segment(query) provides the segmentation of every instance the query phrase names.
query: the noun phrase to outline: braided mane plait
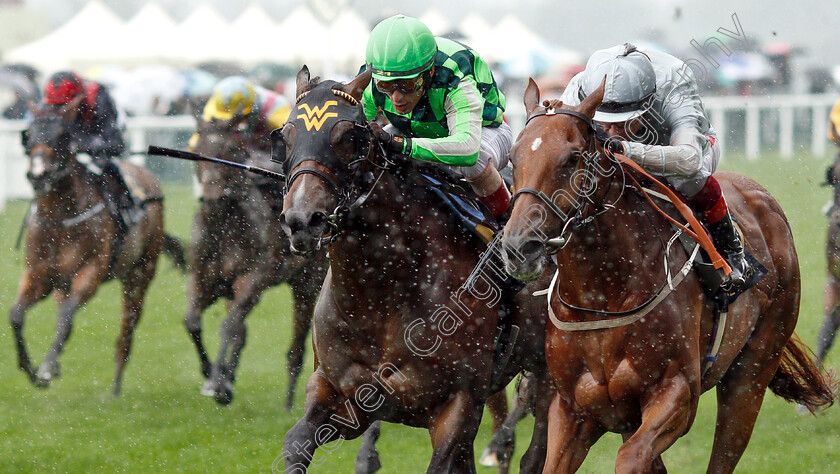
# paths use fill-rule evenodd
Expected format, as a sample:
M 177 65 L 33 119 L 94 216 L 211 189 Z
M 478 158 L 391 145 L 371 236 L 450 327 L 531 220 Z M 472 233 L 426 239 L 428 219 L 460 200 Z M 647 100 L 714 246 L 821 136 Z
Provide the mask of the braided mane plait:
M 559 109 L 562 107 L 563 103 L 558 99 L 552 99 L 548 100 L 544 100 L 542 105 L 547 109 Z
M 349 102 L 353 105 L 358 105 L 358 101 L 352 96 L 348 93 L 344 91 L 336 89 L 332 89 L 333 94 L 339 97 L 343 98 Z
M 300 102 L 305 96 L 309 94 L 310 91 L 306 91 L 302 93 L 296 98 L 296 103 Z

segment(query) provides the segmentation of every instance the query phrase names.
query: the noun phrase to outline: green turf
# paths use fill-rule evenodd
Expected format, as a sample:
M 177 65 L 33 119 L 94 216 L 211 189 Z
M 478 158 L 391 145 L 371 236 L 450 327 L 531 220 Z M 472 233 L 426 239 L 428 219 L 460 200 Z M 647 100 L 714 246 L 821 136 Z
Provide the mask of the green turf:
M 0 325 L 0 378 L 6 383 L 0 395 L 0 472 L 38 471 L 219 472 L 270 471 L 275 458 L 282 453 L 282 437 L 302 413 L 303 385 L 301 381 L 294 411 L 287 413 L 282 408 L 286 385 L 285 358 L 292 326 L 288 287 L 270 289 L 248 320 L 249 338 L 239 371 L 234 403 L 223 408 L 197 393 L 202 382 L 195 353 L 182 324 L 185 278 L 163 259 L 148 298 L 125 377 L 122 398 L 111 398 L 110 389 L 114 368 L 113 355 L 120 317 L 119 283 L 108 283 L 76 317 L 72 336 L 62 359 L 63 377 L 47 390 L 36 390 L 17 368 L 13 339 L 7 322 Z M 826 220 L 818 211 L 829 197 L 827 188 L 818 187 L 828 160 L 802 156 L 787 162 L 771 156 L 754 163 L 728 156 L 721 167 L 742 172 L 758 180 L 779 199 L 793 227 L 803 275 L 802 311 L 797 332 L 812 346 L 821 318 L 821 291 L 825 276 L 823 249 Z M 739 472 L 840 472 L 840 416 L 835 406 L 817 418 L 795 414 L 794 407 L 768 393 L 751 442 L 739 466 Z M 713 393 L 702 397 L 700 410 L 692 430 L 663 456 L 672 472 L 703 472 L 708 461 L 716 413 Z M 432 452 L 426 431 L 385 424 L 379 444 L 385 472 L 423 472 Z M 18 226 L 28 204 L 14 200 L 0 216 L 0 310 L 7 315 L 23 266 L 22 253 L 13 249 Z M 25 332 L 32 357 L 40 363 L 51 339 L 55 323 L 55 303 L 46 300 L 27 315 Z M 187 186 L 170 185 L 166 187 L 167 230 L 186 240 L 196 203 Z M 607 435 L 593 448 L 581 472 L 612 472 L 619 436 Z M 318 452 L 324 461 L 311 472 L 350 472 L 359 440 L 352 440 L 331 453 Z M 208 345 L 217 347 L 219 327 L 225 308 L 217 304 L 204 315 Z M 527 445 L 532 420 L 527 418 L 517 429 L 518 456 Z M 490 440 L 486 419 L 479 434 L 477 452 Z M 827 365 L 837 368 L 840 358 L 836 349 L 828 356 Z M 312 359 L 308 353 L 303 379 L 311 373 Z M 494 472 L 479 466 L 479 472 Z

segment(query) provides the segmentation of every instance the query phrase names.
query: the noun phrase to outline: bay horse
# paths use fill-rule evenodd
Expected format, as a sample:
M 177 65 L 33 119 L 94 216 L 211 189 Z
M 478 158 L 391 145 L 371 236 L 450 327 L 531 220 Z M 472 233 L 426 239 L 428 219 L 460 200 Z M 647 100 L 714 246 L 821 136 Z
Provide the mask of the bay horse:
M 287 472 L 306 469 L 317 447 L 357 437 L 378 420 L 428 428 L 434 450 L 427 472 L 475 472 L 473 444 L 486 401 L 523 369 L 544 375 L 545 299 L 529 296 L 539 281 L 517 294 L 511 322 L 521 328 L 508 363 L 494 375 L 493 357 L 500 312 L 500 287 L 485 273 L 469 291 L 462 286 L 487 245 L 444 210 L 433 191 L 412 183 L 412 160 L 387 154 L 374 139 L 359 102 L 372 76 L 368 69 L 347 84 L 311 79 L 306 65 L 297 74 L 297 100 L 289 121 L 282 128 L 276 160 L 283 163 L 287 178 L 282 221 L 295 252 L 308 253 L 328 244 L 330 266 L 313 315 L 313 343 L 317 367 L 308 380 L 305 414 L 285 435 L 283 458 Z M 521 463 L 524 472 L 541 471 L 545 450 L 545 415 L 550 399 L 540 405 L 531 444 Z M 540 380 L 544 393 L 549 391 L 544 376 Z
M 129 356 L 134 331 L 140 319 L 147 289 L 154 275 L 159 254 L 164 251 L 178 264 L 184 266 L 183 250 L 176 239 L 165 234 L 163 223 L 163 196 L 158 181 L 148 169 L 123 162 L 118 165 L 126 180 L 141 190 L 144 212 L 139 222 L 131 226 L 119 245 L 116 239 L 118 227 L 90 174 L 77 159 L 66 128 L 73 111 L 66 107 L 55 110 L 44 108 L 35 111 L 35 116 L 24 136 L 28 160 L 27 178 L 35 191 L 34 211 L 26 223 L 25 267 L 9 317 L 16 339 L 19 366 L 36 386 L 44 388 L 61 375 L 59 358 L 70 335 L 74 316 L 79 308 L 92 298 L 101 284 L 112 279 L 121 280 L 123 288 L 123 309 L 122 326 L 116 349 L 116 372 L 111 393 L 120 394 L 123 371 Z M 28 309 L 52 293 L 58 304 L 58 320 L 54 340 L 43 362 L 35 370 L 29 357 L 23 334 L 24 315 Z
M 556 254 L 558 270 L 550 290 L 549 324 L 546 336 L 546 358 L 556 390 L 549 413 L 549 449 L 544 472 L 571 472 L 579 468 L 591 446 L 607 431 L 621 433 L 624 440 L 616 459 L 616 472 L 665 472 L 660 455 L 692 427 L 701 393 L 716 387 L 718 408 L 716 429 L 708 472 L 732 472 L 748 444 L 767 387 L 787 400 L 802 403 L 811 410 L 833 403 L 835 385 L 809 358 L 806 349 L 793 332 L 798 316 L 800 293 L 799 266 L 789 225 L 779 204 L 758 183 L 736 173 L 716 173 L 730 208 L 741 224 L 749 252 L 769 270 L 766 277 L 731 304 L 718 356 L 705 373 L 700 368 L 714 327 L 713 306 L 704 294 L 697 276 L 686 267 L 681 286 L 676 277 L 689 255 L 679 244 L 670 247 L 666 242 L 673 233 L 669 220 L 654 210 L 638 189 L 627 187 L 632 175 L 597 145 L 592 117 L 603 98 L 604 84 L 574 108 L 555 100 L 540 103 L 540 90 L 531 79 L 523 97 L 529 119 L 513 146 L 515 204 L 502 238 L 507 271 L 519 278 L 530 279 L 542 272 L 547 237 L 561 236 L 566 246 Z M 649 305 L 658 288 L 667 289 L 669 279 L 675 288 L 655 305 Z
M 189 273 L 187 289 L 187 308 L 184 319 L 187 330 L 197 349 L 203 376 L 207 379 L 201 390 L 202 395 L 213 396 L 218 403 L 225 405 L 232 401 L 235 373 L 246 338 L 245 320 L 267 288 L 286 282 L 290 285 L 294 302 L 294 333 L 287 360 L 288 384 L 286 395 L 286 408 L 291 409 L 297 379 L 302 367 L 305 348 L 305 339 L 309 331 L 313 308 L 327 268 L 324 252 L 315 253 L 309 258 L 290 254 L 288 239 L 280 227 L 279 216 L 282 209 L 282 197 L 268 189 L 273 183 L 261 188 L 254 181 L 259 177 L 238 169 L 213 163 L 199 162 L 195 168 L 201 187 L 200 204 L 194 220 L 189 251 Z M 259 159 L 232 132 L 234 119 L 212 123 L 198 118 L 198 139 L 194 145 L 196 152 L 240 163 Z M 204 310 L 221 298 L 228 299 L 228 314 L 220 328 L 220 348 L 215 362 L 211 363 L 202 340 L 201 316 Z M 270 163 L 266 152 L 265 162 Z

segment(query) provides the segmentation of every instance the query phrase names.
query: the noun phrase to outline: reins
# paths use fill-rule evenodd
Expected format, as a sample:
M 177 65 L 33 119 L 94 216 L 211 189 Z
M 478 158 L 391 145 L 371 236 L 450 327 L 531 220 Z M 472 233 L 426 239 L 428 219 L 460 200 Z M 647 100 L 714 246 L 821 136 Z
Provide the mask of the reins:
M 555 288 L 560 271 L 555 271 L 549 288 L 543 292 L 535 292 L 534 296 L 546 294 L 548 300 L 549 318 L 557 328 L 567 331 L 579 331 L 620 327 L 638 321 L 650 312 L 676 288 L 690 271 L 700 248 L 706 250 L 716 268 L 723 268 L 726 273 L 731 271 L 725 261 L 716 251 L 711 241 L 691 210 L 682 202 L 672 190 L 646 172 L 637 164 L 625 156 L 612 153 L 605 149 L 606 156 L 618 164 L 623 176 L 629 175 L 634 186 L 638 189 L 650 205 L 678 228 L 677 233 L 669 239 L 669 243 L 664 247 L 665 255 L 664 261 L 666 282 L 648 300 L 632 309 L 614 312 L 579 307 L 566 302 Z M 583 218 L 583 212 L 586 202 L 581 203 L 581 193 L 578 192 L 574 206 L 578 210 L 570 219 L 540 190 L 529 188 L 521 188 L 515 193 L 512 202 L 520 195 L 525 193 L 534 195 L 564 221 L 559 238 L 562 243 L 558 250 L 562 249 L 569 241 L 564 236 L 570 226 L 569 233 L 583 226 L 614 207 L 615 203 L 623 196 L 624 183 L 622 193 L 611 206 L 603 206 L 596 214 Z M 648 194 L 632 173 L 628 173 L 625 166 L 640 173 L 651 180 L 674 205 L 690 225 L 687 227 L 674 219 L 653 202 Z M 681 232 L 686 232 L 698 243 L 672 280 L 667 255 L 672 244 Z M 526 124 L 536 117 L 561 114 L 574 117 L 584 122 L 593 134 L 590 138 L 591 148 L 595 147 L 596 140 L 603 142 L 608 138 L 603 130 L 595 125 L 590 117 L 574 110 L 558 109 L 546 105 L 544 109 L 538 110 L 528 117 Z M 574 311 L 609 316 L 611 318 L 591 321 L 560 321 L 552 309 L 552 297 L 556 295 L 562 305 Z M 585 163 L 589 171 L 592 167 L 591 163 Z

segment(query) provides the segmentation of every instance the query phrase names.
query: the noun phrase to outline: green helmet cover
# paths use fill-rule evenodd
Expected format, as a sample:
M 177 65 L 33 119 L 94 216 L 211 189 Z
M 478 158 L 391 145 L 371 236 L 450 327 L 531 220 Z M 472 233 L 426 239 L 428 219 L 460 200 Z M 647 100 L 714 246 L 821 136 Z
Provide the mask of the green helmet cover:
M 432 66 L 437 49 L 437 45 L 434 36 L 427 26 L 418 19 L 401 15 L 397 15 L 382 21 L 373 28 L 368 41 L 366 51 L 366 61 L 373 74 L 374 79 L 386 81 L 414 78 Z

